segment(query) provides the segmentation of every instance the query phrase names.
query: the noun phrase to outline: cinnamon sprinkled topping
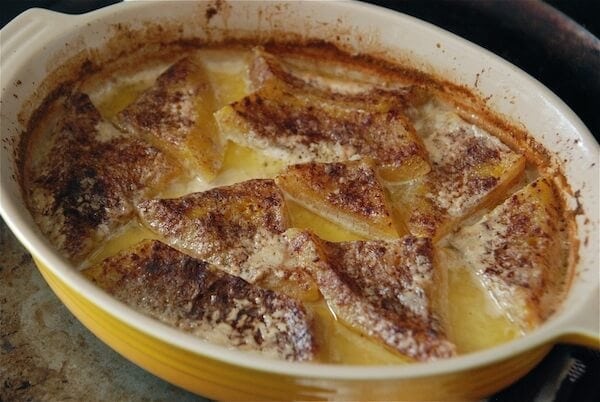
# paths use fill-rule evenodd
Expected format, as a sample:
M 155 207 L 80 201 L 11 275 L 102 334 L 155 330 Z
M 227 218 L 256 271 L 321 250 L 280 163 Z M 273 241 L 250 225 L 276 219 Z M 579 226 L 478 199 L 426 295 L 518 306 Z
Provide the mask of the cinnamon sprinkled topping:
M 120 300 L 159 320 L 217 344 L 255 351 L 288 360 L 301 361 L 312 359 L 316 348 L 311 322 L 304 308 L 299 302 L 271 291 L 259 288 L 217 269 L 206 262 L 189 257 L 158 241 L 147 241 L 106 260 L 97 266 L 87 269 L 84 274 Z
M 183 161 L 193 174 L 198 174 L 207 179 L 212 179 L 222 164 L 222 147 L 212 115 L 215 107 L 214 94 L 201 64 L 190 55 L 178 61 L 159 76 L 155 84 L 141 95 L 136 101 L 118 114 L 116 123 L 125 131 L 145 136 L 162 149 Z
M 103 119 L 86 94 L 72 93 L 64 102 L 64 111 L 56 127 L 46 140 L 51 146 L 47 159 L 35 166 L 30 173 L 29 201 L 36 221 L 54 244 L 73 260 L 79 261 L 89 254 L 97 243 L 134 216 L 132 201 L 136 198 L 150 193 L 154 189 L 173 177 L 179 170 L 179 165 L 158 150 L 138 138 L 122 134 Z
M 232 140 L 261 149 L 273 149 L 295 162 L 336 162 L 364 158 L 372 158 L 378 161 L 383 168 L 398 169 L 408 162 L 414 166 L 415 174 L 423 174 L 429 170 L 425 151 L 411 124 L 402 111 L 405 107 L 405 98 L 410 93 L 410 89 L 391 91 L 377 89 L 357 94 L 344 94 L 313 86 L 286 72 L 269 57 L 259 54 L 254 62 L 251 74 L 259 90 L 219 111 L 216 115 L 225 136 Z M 270 59 L 265 61 L 260 58 Z
M 424 141 L 429 153 L 433 171 L 426 175 L 399 187 L 395 193 L 409 230 L 416 235 L 432 237 L 438 239 L 449 231 L 453 225 L 459 222 L 481 206 L 500 196 L 523 170 L 525 165 L 525 158 L 511 150 L 496 138 L 484 131 L 463 121 L 454 113 L 434 103 L 424 105 L 415 119 L 420 134 L 424 136 Z
M 295 239 L 296 247 L 306 250 L 317 249 L 322 253 L 321 262 L 313 266 L 321 293 L 338 318 L 355 329 L 377 339 L 389 347 L 413 359 L 422 361 L 454 356 L 455 346 L 446 339 L 437 317 L 431 310 L 431 296 L 433 292 L 433 251 L 431 241 L 410 236 L 392 241 L 362 241 L 335 243 L 323 241 L 305 232 Z
M 465 260 L 478 275 L 492 296 L 510 318 L 525 330 L 532 328 L 548 316 L 555 308 L 566 273 L 564 271 L 566 251 L 562 239 L 562 208 L 555 188 L 548 179 L 541 178 L 513 195 L 474 226 L 463 228 L 450 242 L 462 252 Z
M 385 190 L 376 177 L 375 173 L 370 164 L 362 162 L 333 163 L 329 164 L 311 163 L 289 166 L 286 171 L 276 179 L 279 186 L 294 200 L 315 213 L 334 221 L 350 230 L 367 236 L 393 238 L 397 236 L 391 217 Z
M 143 223 L 149 228 L 164 238 L 166 242 L 178 249 L 198 258 L 206 260 L 233 275 L 238 276 L 251 283 L 284 281 L 293 280 L 300 289 L 298 297 L 309 298 L 316 286 L 310 276 L 303 268 L 293 264 L 287 264 L 288 250 L 287 239 L 282 234 L 290 226 L 282 194 L 273 181 L 265 179 L 256 179 L 229 186 L 217 188 L 200 193 L 193 193 L 177 199 L 157 199 L 141 202 L 137 208 Z

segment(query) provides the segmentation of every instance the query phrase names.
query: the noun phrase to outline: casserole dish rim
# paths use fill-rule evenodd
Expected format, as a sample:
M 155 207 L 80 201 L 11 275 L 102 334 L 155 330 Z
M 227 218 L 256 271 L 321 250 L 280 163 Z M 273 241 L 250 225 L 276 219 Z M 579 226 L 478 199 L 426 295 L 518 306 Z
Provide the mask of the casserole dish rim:
M 36 228 L 27 225 L 20 216 L 19 209 L 3 183 L 0 195 L 2 201 L 0 211 L 7 224 L 36 259 L 47 267 L 63 281 L 84 297 L 124 322 L 149 335 L 194 353 L 240 366 L 265 371 L 299 376 L 339 379 L 377 379 L 408 378 L 441 374 L 475 368 L 508 358 L 577 331 L 576 323 L 586 326 L 585 320 L 576 314 L 585 315 L 586 306 L 597 304 L 598 291 L 579 301 L 580 311 L 565 312 L 561 309 L 540 327 L 520 338 L 501 345 L 446 360 L 397 366 L 350 366 L 334 364 L 285 362 L 266 358 L 259 355 L 233 350 L 206 342 L 147 317 L 113 298 L 77 273 L 64 258 L 57 254 Z M 487 51 L 452 34 L 417 19 L 372 5 L 342 2 L 342 6 L 393 15 L 406 23 L 421 25 L 423 29 L 432 30 L 462 44 L 486 55 L 521 78 L 525 77 L 553 107 L 571 123 L 581 139 L 586 151 L 599 155 L 599 146 L 580 120 L 563 102 L 537 81 L 512 65 Z M 144 6 L 143 1 L 119 4 L 84 14 L 72 16 L 33 9 L 22 14 L 4 28 L 3 32 L 15 30 L 19 21 L 26 15 L 52 17 L 66 26 L 56 28 L 55 36 L 46 40 L 56 40 L 58 36 L 115 13 L 118 7 L 126 10 Z M 8 86 L 8 79 L 3 79 L 3 98 Z M 5 63 L 16 63 L 13 59 Z M 571 323 L 571 327 L 562 325 Z

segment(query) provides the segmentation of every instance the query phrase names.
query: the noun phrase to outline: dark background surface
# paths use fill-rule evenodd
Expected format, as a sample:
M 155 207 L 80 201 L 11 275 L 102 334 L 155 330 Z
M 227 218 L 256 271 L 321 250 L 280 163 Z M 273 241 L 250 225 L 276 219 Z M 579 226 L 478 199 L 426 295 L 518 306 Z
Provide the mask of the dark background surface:
M 430 0 L 414 0 L 394 1 L 372 0 L 370 2 L 414 16 L 450 31 L 479 45 L 504 58 L 529 73 L 548 87 L 569 105 L 584 122 L 596 138 L 600 139 L 600 41 L 600 0 L 548 0 L 544 2 L 524 0 L 462 0 L 458 1 Z M 600 401 L 600 352 L 566 345 L 557 345 L 537 368 L 517 383 L 491 398 L 492 401 Z M 41 7 L 69 13 L 81 13 L 105 6 L 116 1 L 71 0 L 19 1 L 3 1 L 0 6 L 2 26 L 29 7 Z

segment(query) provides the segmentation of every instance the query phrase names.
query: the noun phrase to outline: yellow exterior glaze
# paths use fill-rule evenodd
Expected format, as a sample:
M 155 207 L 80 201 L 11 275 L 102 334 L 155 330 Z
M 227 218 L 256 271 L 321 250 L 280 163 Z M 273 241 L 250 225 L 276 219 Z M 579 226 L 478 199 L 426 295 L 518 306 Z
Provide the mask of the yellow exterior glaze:
M 54 292 L 77 318 L 91 331 L 112 348 L 131 361 L 167 381 L 200 395 L 221 400 L 288 400 L 293 399 L 310 400 L 325 399 L 356 400 L 466 400 L 481 399 L 505 387 L 523 376 L 541 360 L 550 349 L 552 345 L 545 345 L 513 358 L 491 365 L 460 372 L 408 379 L 366 380 L 346 380 L 319 378 L 303 378 L 243 368 L 187 351 L 151 336 L 114 317 L 60 280 L 50 269 L 36 260 L 36 265 Z
M 557 341 L 563 343 L 573 344 L 595 349 L 600 351 L 600 334 L 597 336 L 590 336 L 583 334 L 574 333 L 566 335 L 560 337 Z
M 21 197 L 22 193 L 13 162 L 16 144 L 20 144 L 21 127 L 32 111 L 33 94 L 43 97 L 45 88 L 35 91 L 34 85 L 47 79 L 48 67 L 59 66 L 69 58 L 90 53 L 103 57 L 102 45 L 115 34 L 114 25 L 135 21 L 150 28 L 164 23 L 166 27 L 186 27 L 177 31 L 184 37 L 210 40 L 222 30 L 236 33 L 247 32 L 264 39 L 276 37 L 282 29 L 291 34 L 329 40 L 358 54 L 412 55 L 433 71 L 446 72 L 444 79 L 471 88 L 475 72 L 486 69 L 486 77 L 476 91 L 494 96 L 494 110 L 530 129 L 537 141 L 559 160 L 566 160 L 564 171 L 573 190 L 580 190 L 579 205 L 592 225 L 578 225 L 577 238 L 590 240 L 577 250 L 580 258 L 569 296 L 563 305 L 571 320 L 579 321 L 583 330 L 595 336 L 572 335 L 559 338 L 598 348 L 598 243 L 597 175 L 579 174 L 595 162 L 600 148 L 589 131 L 567 106 L 539 83 L 497 58 L 455 37 L 406 16 L 356 2 L 229 2 L 224 12 L 209 21 L 205 16 L 214 2 L 202 2 L 181 2 L 175 7 L 168 2 L 126 2 L 79 16 L 69 16 L 40 9 L 29 9 L 2 29 L 2 87 L 11 89 L 2 94 L 2 137 L 7 146 L 1 148 L 2 174 L 0 212 L 7 223 L 25 243 L 38 244 L 29 251 L 42 256 L 57 256 L 35 227 Z M 219 399 L 270 399 L 420 400 L 480 399 L 508 385 L 523 375 L 542 359 L 551 347 L 551 343 L 496 363 L 441 375 L 410 379 L 366 380 L 338 380 L 295 377 L 242 368 L 184 350 L 142 332 L 106 312 L 103 306 L 95 305 L 81 291 L 58 278 L 52 269 L 36 262 L 42 274 L 56 294 L 80 321 L 101 339 L 124 356 L 158 376 L 196 393 Z M 147 43 L 146 29 L 143 36 L 131 31 L 133 43 Z M 165 37 L 152 40 L 171 40 L 169 30 L 164 30 Z M 556 128 L 561 126 L 561 141 L 556 141 Z M 587 307 L 581 307 L 580 300 L 588 300 Z M 374 39 L 360 41 L 360 36 Z

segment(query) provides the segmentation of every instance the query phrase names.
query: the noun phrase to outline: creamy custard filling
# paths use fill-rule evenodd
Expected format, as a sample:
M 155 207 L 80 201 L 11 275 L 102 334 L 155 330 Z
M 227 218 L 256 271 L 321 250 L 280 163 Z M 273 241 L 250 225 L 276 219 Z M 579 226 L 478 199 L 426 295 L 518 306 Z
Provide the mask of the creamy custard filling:
M 269 101 L 296 102 L 303 111 L 310 110 L 311 102 L 319 101 L 320 119 L 335 119 L 340 116 L 348 122 L 361 115 L 356 127 L 375 121 L 376 129 L 387 136 L 399 129 L 412 147 L 404 157 L 416 154 L 416 161 L 396 165 L 396 160 L 384 160 L 388 167 L 377 170 L 378 198 L 377 213 L 384 218 L 378 230 L 348 230 L 352 225 L 340 225 L 332 212 L 322 213 L 317 202 L 309 210 L 297 202 L 301 197 L 289 197 L 285 203 L 286 223 L 278 229 L 278 235 L 289 227 L 310 231 L 324 241 L 342 243 L 368 239 L 396 238 L 407 233 L 433 239 L 436 268 L 445 285 L 437 288 L 434 297 L 422 305 L 435 317 L 436 329 L 440 331 L 442 356 L 473 352 L 505 342 L 520 336 L 552 313 L 535 314 L 537 300 L 531 302 L 520 288 L 518 293 L 534 319 L 524 325 L 505 300 L 498 301 L 498 294 L 510 281 L 499 284 L 493 271 L 477 269 L 490 262 L 485 252 L 470 244 L 490 219 L 500 219 L 492 211 L 513 194 L 533 182 L 539 175 L 535 165 L 527 165 L 524 155 L 504 145 L 498 138 L 463 120 L 449 106 L 430 99 L 436 95 L 402 95 L 391 102 L 388 97 L 410 92 L 410 84 L 377 79 L 371 69 L 345 70 L 343 63 L 331 63 L 311 69 L 312 52 L 294 54 L 288 50 L 288 59 L 282 63 L 286 72 L 311 85 L 293 94 L 296 82 L 284 84 L 284 97 L 277 86 L 261 93 Z M 360 164 L 364 156 L 386 158 L 394 153 L 378 142 L 378 132 L 370 133 L 372 143 L 356 142 L 329 144 L 324 156 L 291 129 L 279 130 L 274 124 L 265 143 L 244 137 L 246 133 L 226 134 L 211 173 L 203 175 L 171 175 L 143 197 L 138 193 L 127 191 L 129 203 L 149 205 L 161 199 L 183 199 L 193 193 L 201 193 L 257 179 L 281 179 L 292 162 L 331 162 Z M 326 302 L 322 295 L 325 287 L 300 290 L 297 283 L 250 271 L 237 272 L 226 266 L 225 271 L 261 288 L 301 300 L 311 324 L 317 347 L 306 356 L 317 361 L 340 364 L 404 364 L 415 360 L 403 353 L 369 334 L 336 314 L 347 310 L 331 289 Z M 230 113 L 244 109 L 242 102 L 261 87 L 251 72 L 257 52 L 249 49 L 210 49 L 194 50 L 192 59 L 202 67 L 203 90 L 210 99 L 194 112 L 202 119 L 212 119 L 213 111 L 221 121 Z M 94 127 L 98 143 L 110 143 L 125 134 L 115 129 L 111 122 L 140 99 L 173 64 L 161 62 L 129 75 L 108 80 L 89 89 L 90 98 L 102 117 Z M 128 212 L 127 219 L 114 225 L 103 236 L 86 240 L 87 254 L 78 261 L 81 269 L 91 272 L 109 258 L 134 247 L 144 240 L 170 241 L 167 236 Z M 260 249 L 248 258 L 245 268 L 284 265 L 284 252 L 270 253 L 278 240 L 270 235 L 235 244 L 242 249 L 252 244 Z M 310 190 L 312 200 L 322 194 L 333 199 L 345 190 L 343 177 L 333 186 L 316 183 Z M 49 156 L 39 145 L 33 144 L 27 166 L 30 172 L 44 165 Z M 271 147 L 275 143 L 292 142 L 305 151 L 301 157 L 289 159 L 289 151 L 281 152 Z M 180 251 L 205 259 L 218 268 L 224 262 L 208 254 L 201 256 L 190 247 L 178 247 Z M 414 225 L 414 212 L 433 215 L 433 226 Z M 184 159 L 202 148 L 172 152 L 155 142 L 157 149 Z M 57 123 L 50 112 L 40 122 L 50 133 Z M 262 118 L 266 125 L 284 118 L 278 105 L 274 105 L 277 116 L 269 121 L 267 110 Z M 418 288 L 412 293 L 397 296 L 422 300 L 422 289 Z M 338 122 L 321 122 L 314 127 L 338 129 Z M 42 216 L 41 224 L 52 225 L 52 218 L 31 207 Z M 198 334 L 206 339 L 210 328 L 198 326 Z M 337 94 L 331 104 L 323 94 Z M 563 288 L 552 291 L 558 301 Z M 343 282 L 343 268 L 337 267 L 339 278 Z M 523 241 L 536 243 L 534 234 Z M 396 112 L 389 114 L 389 104 L 395 105 Z M 324 173 L 332 168 L 322 163 Z M 477 258 L 468 253 L 477 248 Z M 334 277 L 321 275 L 323 282 Z M 302 124 L 303 133 L 312 128 Z M 563 275 L 566 262 L 560 261 Z M 236 130 L 247 130 L 238 123 Z M 306 193 L 298 186 L 298 195 Z M 31 196 L 29 206 L 37 201 Z M 384 98 L 373 100 L 378 93 Z M 185 326 L 198 325 L 186 321 Z M 559 242 L 566 242 L 562 233 Z M 542 212 L 536 219 L 543 221 Z

